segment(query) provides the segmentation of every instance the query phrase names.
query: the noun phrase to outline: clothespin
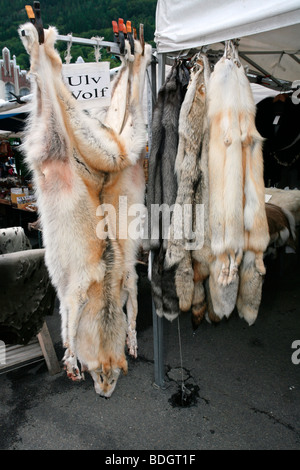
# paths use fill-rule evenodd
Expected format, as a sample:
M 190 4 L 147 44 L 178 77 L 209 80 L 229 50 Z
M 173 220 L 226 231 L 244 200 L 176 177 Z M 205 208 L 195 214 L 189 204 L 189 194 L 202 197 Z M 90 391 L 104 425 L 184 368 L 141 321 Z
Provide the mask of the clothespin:
M 131 49 L 131 53 L 133 56 L 134 52 L 134 42 L 132 30 L 131 23 L 131 21 L 127 21 L 126 24 L 127 34 L 127 38 L 129 42 Z
M 145 46 L 144 37 L 144 25 L 142 24 L 140 24 L 139 29 L 139 38 L 142 48 L 143 53 L 141 54 L 144 54 L 144 44 Z
M 8 92 L 15 98 L 8 101 L 13 102 L 15 101 L 20 104 L 23 104 L 24 102 L 21 98 L 21 96 L 19 95 L 14 94 L 13 92 Z
M 118 23 L 116 21 L 112 21 L 113 30 L 114 34 L 114 41 L 118 44 L 120 51 L 121 54 L 124 54 L 125 48 L 125 39 L 124 30 L 126 35 L 126 26 L 124 29 L 124 24 L 123 19 L 119 18 Z
M 37 30 L 39 39 L 39 44 L 43 44 L 44 42 L 44 32 L 43 25 L 41 17 L 40 2 L 34 0 L 33 5 L 33 9 L 30 5 L 26 5 L 25 8 L 28 17 L 31 22 L 33 23 Z
M 114 42 L 118 43 L 118 25 L 116 21 L 112 21 L 113 30 L 114 36 Z
M 124 27 L 124 20 L 121 18 L 119 18 L 118 21 L 118 33 L 119 41 L 120 53 L 123 54 L 124 54 L 125 48 L 125 44 Z

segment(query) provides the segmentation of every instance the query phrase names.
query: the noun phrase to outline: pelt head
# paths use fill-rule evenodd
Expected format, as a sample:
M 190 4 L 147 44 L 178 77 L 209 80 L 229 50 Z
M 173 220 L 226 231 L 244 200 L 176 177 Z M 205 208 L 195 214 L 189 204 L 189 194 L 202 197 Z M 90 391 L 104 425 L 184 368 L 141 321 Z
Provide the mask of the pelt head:
M 102 368 L 97 370 L 89 371 L 94 381 L 94 386 L 96 393 L 102 396 L 107 398 L 111 397 L 112 393 L 113 393 L 117 383 L 120 373 L 121 369 L 119 368 L 111 369 L 105 373 Z

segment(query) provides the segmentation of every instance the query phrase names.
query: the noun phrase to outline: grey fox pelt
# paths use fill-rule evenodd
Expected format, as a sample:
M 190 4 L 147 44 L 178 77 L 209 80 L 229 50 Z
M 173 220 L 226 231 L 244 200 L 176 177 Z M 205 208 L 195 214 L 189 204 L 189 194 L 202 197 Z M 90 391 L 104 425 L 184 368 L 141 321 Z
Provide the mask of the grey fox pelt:
M 268 244 L 269 238 L 264 199 L 262 139 L 255 126 L 255 106 L 249 82 L 243 68 L 238 59 L 236 51 L 229 53 L 225 48 L 225 54 L 216 64 L 209 83 L 208 94 L 208 116 L 210 124 L 209 161 L 209 182 L 210 186 L 209 201 L 209 214 L 212 252 L 219 258 L 222 267 L 218 280 L 223 285 L 229 284 L 237 275 L 239 265 L 242 259 L 243 251 L 252 251 L 255 255 L 255 267 L 262 276 L 265 272 L 263 260 L 263 253 Z
M 117 210 L 119 194 L 125 194 L 131 198 L 137 188 L 139 200 L 143 198 L 144 185 L 139 160 L 145 148 L 146 132 L 141 105 L 141 92 L 145 70 L 151 58 L 151 47 L 146 45 L 144 55 L 140 43 L 136 41 L 134 57 L 131 57 L 127 43 L 127 55 L 122 62 L 120 84 L 125 76 L 126 117 L 121 111 L 122 118 L 116 117 L 114 130 L 112 121 L 106 124 L 84 112 L 64 85 L 61 74 L 62 62 L 54 46 L 58 34 L 54 27 L 44 30 L 45 38 L 44 44 L 39 45 L 37 31 L 31 23 L 27 23 L 19 28 L 20 37 L 30 57 L 34 99 L 23 147 L 28 166 L 32 170 L 46 251 L 45 260 L 60 302 L 63 342 L 66 349 L 64 362 L 67 373 L 73 380 L 80 380 L 82 376 L 77 360 L 81 363 L 82 371 L 87 370 L 91 373 L 97 393 L 109 397 L 115 388 L 120 371 L 128 372 L 125 351 L 126 334 L 135 326 L 134 314 L 136 306 L 133 299 L 135 278 L 128 282 L 128 271 L 132 272 L 135 245 L 131 240 L 120 240 L 116 237 L 102 238 L 97 235 L 96 231 L 99 220 L 97 209 L 100 204 L 111 203 Z M 131 318 L 128 325 L 123 311 L 124 289 L 130 294 Z M 135 333 L 129 332 L 130 353 L 136 355 Z M 118 102 L 117 84 L 112 97 L 112 105 Z
M 185 97 L 180 110 L 178 129 L 179 138 L 175 163 L 175 168 L 178 184 L 176 200 L 176 205 L 182 209 L 188 205 L 192 206 L 193 202 L 195 186 L 200 177 L 199 162 L 199 157 L 202 140 L 206 97 L 204 79 L 204 66 L 200 57 L 192 69 L 189 83 Z M 176 264 L 182 260 L 185 255 L 186 248 L 186 244 L 190 239 L 190 235 L 187 231 L 187 227 L 192 226 L 192 211 L 183 217 L 183 210 L 178 211 L 174 210 L 169 230 L 168 243 L 165 263 L 167 267 Z M 189 220 L 186 216 L 189 215 Z
M 194 293 L 194 275 L 192 263 L 191 250 L 186 246 L 190 236 L 187 231 L 187 227 L 193 228 L 194 194 L 195 188 L 200 176 L 199 161 L 203 130 L 203 123 L 205 112 L 205 99 L 204 69 L 203 58 L 199 56 L 190 74 L 190 79 L 186 94 L 180 110 L 178 130 L 179 138 L 175 164 L 175 170 L 178 182 L 178 187 L 176 201 L 176 205 L 179 209 L 179 214 L 174 210 L 169 230 L 168 245 L 165 260 L 166 267 L 171 268 L 176 264 L 175 285 L 181 311 L 188 311 L 192 304 Z M 189 213 L 183 209 L 189 206 L 191 209 Z

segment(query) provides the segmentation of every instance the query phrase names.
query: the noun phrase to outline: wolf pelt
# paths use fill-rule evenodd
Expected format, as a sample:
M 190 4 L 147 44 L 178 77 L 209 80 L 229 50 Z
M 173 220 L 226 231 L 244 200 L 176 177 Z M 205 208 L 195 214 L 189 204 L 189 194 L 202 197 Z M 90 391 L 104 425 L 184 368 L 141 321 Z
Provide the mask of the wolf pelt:
M 268 244 L 269 238 L 264 202 L 263 163 L 262 150 L 262 139 L 255 127 L 255 107 L 248 79 L 236 55 L 229 57 L 225 54 L 216 64 L 210 80 L 208 94 L 208 114 L 210 125 L 209 164 L 210 198 L 210 211 L 211 246 L 214 254 L 220 258 L 221 271 L 218 279 L 221 284 L 229 284 L 237 276 L 239 265 L 242 259 L 243 251 L 253 251 L 255 255 L 255 267 L 262 276 L 265 272 L 263 257 L 263 253 Z
M 75 380 L 81 380 L 83 370 L 88 370 L 94 379 L 95 389 L 101 395 L 110 396 L 114 390 L 120 371 L 127 372 L 127 363 L 124 350 L 128 327 L 122 305 L 128 272 L 126 263 L 134 257 L 135 247 L 131 247 L 112 236 L 101 238 L 97 232 L 99 218 L 97 211 L 99 204 L 110 203 L 117 207 L 119 194 L 132 195 L 134 190 L 130 172 L 124 177 L 114 179 L 111 174 L 119 175 L 128 167 L 136 167 L 136 172 L 140 174 L 137 164 L 146 144 L 146 133 L 140 99 L 143 75 L 151 55 L 147 47 L 143 56 L 140 44 L 136 40 L 134 60 L 123 62 L 122 73 L 128 73 L 128 100 L 126 106 L 127 118 L 122 124 L 116 123 L 119 133 L 104 123 L 87 115 L 79 106 L 62 81 L 61 72 L 62 65 L 60 57 L 54 48 L 57 32 L 54 27 L 44 30 L 45 42 L 39 46 L 37 31 L 30 22 L 19 28 L 20 37 L 30 57 L 34 99 L 23 148 L 28 166 L 32 170 L 46 251 L 45 260 L 60 302 L 60 310 L 62 322 L 62 339 L 66 349 L 64 361 L 68 376 Z M 136 345 L 133 343 L 131 353 L 136 354 Z M 78 368 L 77 358 L 81 362 L 82 372 Z M 139 189 L 140 198 L 144 192 Z M 143 185 L 139 178 L 137 184 Z

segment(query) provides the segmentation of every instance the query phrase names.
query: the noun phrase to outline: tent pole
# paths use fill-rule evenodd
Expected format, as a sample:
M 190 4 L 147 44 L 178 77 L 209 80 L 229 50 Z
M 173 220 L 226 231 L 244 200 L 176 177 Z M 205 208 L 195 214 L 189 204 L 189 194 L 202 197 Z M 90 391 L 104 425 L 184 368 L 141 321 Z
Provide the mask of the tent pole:
M 158 66 L 158 92 L 165 81 L 165 70 L 166 58 L 165 54 L 161 53 L 159 53 L 157 54 Z
M 153 336 L 154 358 L 154 381 L 153 386 L 156 388 L 164 388 L 165 383 L 164 382 L 165 371 L 164 370 L 164 353 L 163 349 L 164 343 L 163 338 L 164 334 L 164 318 L 158 316 L 156 310 L 154 302 L 152 297 L 152 309 L 153 331 Z M 150 253 L 151 260 L 149 260 L 152 267 L 153 265 L 154 254 L 152 250 Z
M 274 77 L 264 69 L 257 64 L 249 58 L 243 53 L 242 52 L 238 52 L 239 56 L 266 76 L 270 78 L 276 85 L 281 87 L 282 85 L 282 83 Z
M 154 360 L 154 382 L 153 386 L 156 388 L 164 388 L 165 383 L 164 380 L 165 373 L 164 368 L 164 354 L 163 347 L 164 318 L 158 317 L 153 299 L 152 300 L 152 309 L 153 331 Z M 157 89 L 155 89 L 155 97 L 157 94 L 163 84 L 165 80 L 165 54 L 157 54 L 158 72 Z M 151 264 L 151 268 L 153 265 L 154 254 L 152 250 L 150 254 L 151 259 L 148 260 Z
M 300 59 L 298 59 L 298 57 L 294 54 L 289 53 L 288 55 L 293 59 L 299 64 L 300 64 Z

